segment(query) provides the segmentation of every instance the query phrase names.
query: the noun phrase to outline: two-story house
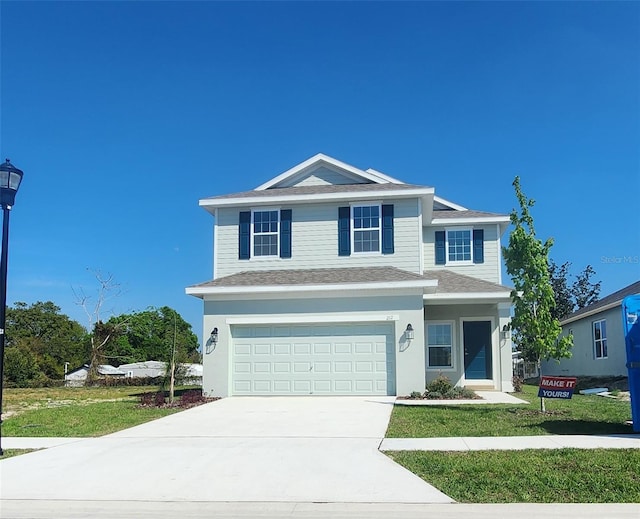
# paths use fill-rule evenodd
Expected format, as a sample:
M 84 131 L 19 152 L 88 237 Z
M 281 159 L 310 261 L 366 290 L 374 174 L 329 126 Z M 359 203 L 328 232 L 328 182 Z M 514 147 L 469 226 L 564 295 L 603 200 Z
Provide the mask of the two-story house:
M 320 153 L 250 191 L 202 199 L 199 204 L 214 217 L 213 280 L 186 288 L 186 293 L 204 299 L 203 391 L 210 396 L 249 395 L 406 395 L 414 391 L 424 391 L 426 382 L 442 374 L 458 385 L 512 391 L 511 340 L 503 330 L 510 316 L 510 289 L 501 284 L 501 238 L 510 221 L 506 215 L 470 210 L 436 196 L 434 188 L 408 184 L 371 169 L 362 170 Z

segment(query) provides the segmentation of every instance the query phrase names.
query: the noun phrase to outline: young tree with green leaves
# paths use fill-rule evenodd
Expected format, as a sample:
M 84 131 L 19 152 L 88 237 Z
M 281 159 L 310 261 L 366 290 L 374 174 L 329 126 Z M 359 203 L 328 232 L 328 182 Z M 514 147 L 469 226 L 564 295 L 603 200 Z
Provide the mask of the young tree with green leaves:
M 553 244 L 553 239 L 547 239 L 544 243 L 536 237 L 533 218 L 530 212 L 536 201 L 527 199 L 520 186 L 520 178 L 516 175 L 513 184 L 520 209 L 511 211 L 510 219 L 514 228 L 510 234 L 508 246 L 502 249 L 507 271 L 515 285 L 511 295 L 514 307 L 514 313 L 511 323 L 513 341 L 517 345 L 525 360 L 536 362 L 540 371 L 542 360 L 570 358 L 574 339 L 570 336 L 561 337 L 561 329 L 558 319 L 554 317 L 555 299 L 549 272 L 549 251 Z M 541 412 L 545 411 L 544 399 L 541 397 Z

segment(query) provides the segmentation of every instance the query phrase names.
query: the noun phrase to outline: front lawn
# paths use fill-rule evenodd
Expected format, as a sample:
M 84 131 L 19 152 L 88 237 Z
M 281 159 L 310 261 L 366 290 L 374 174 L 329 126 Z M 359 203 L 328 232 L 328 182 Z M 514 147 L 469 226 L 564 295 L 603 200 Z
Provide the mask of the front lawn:
M 35 389 L 7 388 L 5 392 L 5 409 L 3 414 L 2 435 L 8 437 L 12 436 L 53 437 L 93 437 L 111 433 L 178 412 L 179 408 L 139 407 L 141 394 L 156 391 L 155 387 L 124 387 L 39 388 Z
M 469 503 L 640 503 L 640 449 L 605 450 L 558 449 L 554 450 L 447 452 L 419 452 L 409 451 L 387 452 L 388 456 L 457 501 Z
M 574 395 L 571 400 L 545 399 L 547 414 L 540 414 L 536 386 L 525 385 L 522 392 L 513 395 L 531 403 L 527 404 L 498 404 L 427 406 L 404 406 L 396 405 L 393 410 L 386 436 L 390 438 L 410 437 L 415 438 L 475 436 L 518 436 L 560 434 L 618 434 L 633 433 L 632 428 L 624 423 L 631 418 L 630 402 L 591 395 Z

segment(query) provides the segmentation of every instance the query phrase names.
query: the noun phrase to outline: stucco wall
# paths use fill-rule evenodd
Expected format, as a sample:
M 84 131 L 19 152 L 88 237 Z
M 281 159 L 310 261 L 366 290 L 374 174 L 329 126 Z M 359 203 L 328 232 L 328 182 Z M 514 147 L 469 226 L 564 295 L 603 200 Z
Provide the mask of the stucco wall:
M 398 395 L 407 395 L 414 391 L 418 391 L 425 387 L 423 306 L 421 290 L 414 290 L 403 295 L 364 293 L 356 298 L 346 293 L 296 299 L 260 298 L 262 299 L 231 298 L 224 301 L 204 301 L 204 315 L 205 345 L 203 359 L 204 370 L 203 379 L 203 392 L 209 396 L 228 396 L 230 392 L 230 358 L 231 324 L 227 321 L 241 318 L 249 323 L 261 324 L 271 322 L 276 319 L 286 323 L 288 318 L 301 322 L 332 322 L 332 318 L 341 319 L 353 318 L 357 320 L 365 318 L 372 322 L 385 322 L 394 324 L 396 361 L 396 390 Z M 208 335 L 214 327 L 218 327 L 219 337 L 218 343 L 213 351 L 207 343 Z M 411 323 L 415 331 L 415 339 L 408 345 L 403 335 L 407 325 Z

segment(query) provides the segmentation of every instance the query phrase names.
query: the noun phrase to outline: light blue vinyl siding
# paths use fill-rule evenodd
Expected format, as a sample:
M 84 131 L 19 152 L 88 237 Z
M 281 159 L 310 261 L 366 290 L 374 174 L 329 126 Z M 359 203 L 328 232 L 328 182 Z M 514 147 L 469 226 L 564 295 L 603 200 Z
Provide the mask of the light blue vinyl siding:
M 218 210 L 217 233 L 217 244 L 214 254 L 217 278 L 244 271 L 291 269 L 331 268 L 378 266 L 392 266 L 416 273 L 420 273 L 420 253 L 421 241 L 417 200 L 384 201 L 394 205 L 394 254 L 379 254 L 353 255 L 346 257 L 338 255 L 338 207 L 344 204 L 331 203 L 292 205 L 292 257 L 287 259 L 277 257 L 257 258 L 242 261 L 238 260 L 238 228 L 239 208 L 228 209 L 222 208 Z
M 440 269 L 446 269 L 458 273 L 481 279 L 489 282 L 500 283 L 501 255 L 499 248 L 499 242 L 497 229 L 496 225 L 488 225 L 476 226 L 469 225 L 465 226 L 458 226 L 462 229 L 484 229 L 484 262 L 479 264 L 461 264 L 451 263 L 448 257 L 445 265 L 437 265 L 435 261 L 435 232 L 455 229 L 455 226 L 446 227 L 442 226 L 427 226 L 423 228 L 424 252 L 424 258 L 425 270 Z

